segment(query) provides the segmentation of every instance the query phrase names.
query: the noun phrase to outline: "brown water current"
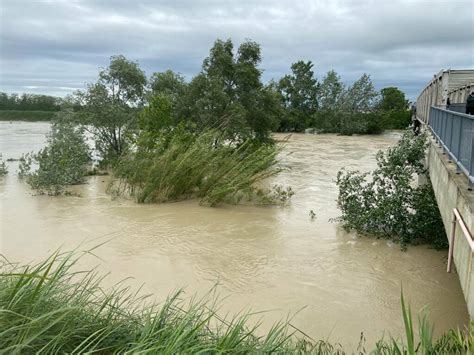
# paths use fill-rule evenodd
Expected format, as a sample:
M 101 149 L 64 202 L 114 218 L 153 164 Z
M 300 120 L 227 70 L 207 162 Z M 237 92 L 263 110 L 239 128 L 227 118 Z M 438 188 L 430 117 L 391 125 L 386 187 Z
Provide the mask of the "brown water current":
M 131 201 L 113 200 L 106 193 L 107 177 L 90 177 L 85 185 L 74 187 L 81 197 L 34 196 L 28 186 L 16 178 L 16 162 L 9 163 L 10 174 L 0 182 L 0 250 L 9 260 L 23 262 L 40 260 L 58 248 L 70 250 L 79 246 L 83 250 L 108 240 L 104 245 L 93 252 L 103 260 L 88 255 L 82 262 L 88 267 L 98 266 L 110 274 L 110 284 L 130 276 L 128 283 L 134 286 L 144 285 L 143 290 L 161 300 L 176 289 L 184 287 L 187 295 L 207 292 L 218 282 L 218 292 L 225 298 L 222 311 L 263 310 L 264 327 L 288 315 L 295 315 L 291 323 L 316 339 L 325 338 L 355 348 L 362 330 L 370 343 L 384 333 L 403 334 L 400 300 L 401 286 L 415 313 L 426 304 L 438 332 L 454 327 L 465 325 L 468 321 L 467 311 L 456 274 L 446 274 L 446 253 L 419 246 L 402 253 L 398 246 L 386 241 L 359 237 L 343 231 L 338 224 L 327 221 L 339 215 L 336 205 L 337 189 L 334 182 L 337 171 L 342 167 L 367 171 L 375 167 L 375 153 L 396 143 L 400 134 L 393 132 L 377 136 L 293 135 L 285 147 L 281 157 L 283 166 L 290 168 L 274 179 L 277 183 L 291 186 L 295 192 L 290 205 L 282 207 L 228 206 L 213 208 L 199 206 L 196 201 L 149 205 L 140 205 Z M 0 122 L 0 150 L 4 158 L 18 158 L 22 153 L 38 149 L 43 145 L 49 126 L 44 123 Z M 316 218 L 311 220 L 309 210 L 316 212 Z

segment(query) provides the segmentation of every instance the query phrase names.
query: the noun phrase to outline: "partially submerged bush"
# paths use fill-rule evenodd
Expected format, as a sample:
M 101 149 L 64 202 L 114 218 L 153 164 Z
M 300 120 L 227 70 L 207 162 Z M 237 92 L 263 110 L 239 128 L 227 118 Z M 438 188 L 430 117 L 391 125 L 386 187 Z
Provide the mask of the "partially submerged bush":
M 21 157 L 18 174 L 20 178 L 24 178 L 29 185 L 39 193 L 46 193 L 50 195 L 56 195 L 61 194 L 64 190 L 65 186 L 82 183 L 87 173 L 87 165 L 90 161 L 90 151 L 83 134 L 82 130 L 69 124 L 61 123 L 54 123 L 47 140 L 47 145 L 37 153 L 27 153 Z
M 232 353 L 253 354 L 346 354 L 341 346 L 332 344 L 325 340 L 310 340 L 287 321 L 278 322 L 264 334 L 257 325 L 250 325 L 250 312 L 232 318 L 218 315 L 218 298 L 212 293 L 200 299 L 192 298 L 188 303 L 181 298 L 181 291 L 174 294 L 160 305 L 148 302 L 143 298 L 118 285 L 110 290 L 104 290 L 100 284 L 103 278 L 94 271 L 80 272 L 73 270 L 77 265 L 77 258 L 72 254 L 56 254 L 36 265 L 19 266 L 0 259 L 0 352 L 5 354 L 18 353 L 68 353 L 119 354 L 123 353 L 172 354 L 178 353 L 191 354 L 197 353 L 214 354 Z M 402 296 L 402 306 L 406 335 L 406 344 L 397 338 L 383 339 L 377 342 L 371 354 L 464 354 L 474 350 L 472 333 L 452 329 L 437 340 L 433 339 L 433 329 L 426 317 L 420 318 L 418 335 L 414 328 L 410 309 L 405 304 Z M 357 354 L 366 354 L 365 345 L 362 338 Z
M 0 156 L 0 178 L 7 174 L 8 174 L 8 169 L 6 163 L 3 159 L 3 157 L 1 153 Z
M 152 145 L 147 138 L 145 147 L 139 146 L 137 151 L 123 158 L 115 168 L 114 173 L 118 180 L 111 188 L 121 194 L 127 193 L 136 198 L 138 202 L 161 202 L 191 198 L 199 198 L 202 203 L 213 206 L 222 202 L 232 203 L 258 196 L 256 184 L 279 172 L 280 168 L 276 166 L 277 162 L 276 157 L 279 151 L 275 145 L 258 143 L 250 139 L 237 146 L 220 142 L 220 133 L 215 130 L 208 130 L 203 133 L 196 134 L 179 127 L 171 131 L 164 132 L 154 137 Z
M 437 206 L 432 187 L 429 181 L 424 185 L 416 187 L 413 180 L 414 175 L 424 174 L 426 170 L 423 165 L 424 156 L 427 145 L 426 134 L 416 136 L 408 129 L 395 147 L 389 149 L 385 152 L 379 151 L 376 158 L 378 167 L 371 173 L 362 174 L 357 171 L 339 171 L 337 177 L 337 184 L 339 188 L 338 205 L 342 212 L 341 220 L 345 229 L 353 229 L 359 232 L 391 239 L 402 244 L 403 249 L 408 244 L 428 243 L 439 249 L 447 247 L 447 242 L 441 217 Z

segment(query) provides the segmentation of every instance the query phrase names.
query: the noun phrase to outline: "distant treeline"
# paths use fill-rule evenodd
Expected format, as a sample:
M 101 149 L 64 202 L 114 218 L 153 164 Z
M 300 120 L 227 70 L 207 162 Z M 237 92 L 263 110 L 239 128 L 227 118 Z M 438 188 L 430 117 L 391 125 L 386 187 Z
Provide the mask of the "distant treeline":
M 351 85 L 345 85 L 338 74 L 332 70 L 321 78 L 317 79 L 312 61 L 299 60 L 291 65 L 289 74 L 266 83 L 262 82 L 261 53 L 260 44 L 247 40 L 236 49 L 231 40 L 217 40 L 211 49 L 208 57 L 204 59 L 201 70 L 189 82 L 180 74 L 171 70 L 153 73 L 148 79 L 138 64 L 120 55 L 111 57 L 110 73 L 103 73 L 98 82 L 66 99 L 62 99 L 44 95 L 23 94 L 23 95 L 0 93 L 0 110 L 43 111 L 58 111 L 64 108 L 77 112 L 82 111 L 93 121 L 107 120 L 111 127 L 121 127 L 115 120 L 122 122 L 126 115 L 130 121 L 127 126 L 137 119 L 138 112 L 143 108 L 166 111 L 166 115 L 155 118 L 160 129 L 174 127 L 179 124 L 191 124 L 198 128 L 218 127 L 229 140 L 248 137 L 263 141 L 268 139 L 270 132 L 301 132 L 308 130 L 324 133 L 357 134 L 375 134 L 387 129 L 402 129 L 410 124 L 410 114 L 404 93 L 395 87 L 388 87 L 377 92 L 369 74 L 364 74 Z M 109 88 L 112 75 L 119 84 L 116 88 Z M 123 133 L 121 129 L 113 138 Z M 125 72 L 133 69 L 132 74 Z M 115 89 L 119 92 L 108 92 Z
M 0 110 L 0 121 L 7 121 L 11 120 L 24 121 L 51 121 L 56 113 L 56 111 L 34 111 L 12 110 Z
M 11 94 L 8 94 L 4 92 L 0 92 L 0 110 L 8 110 L 31 111 L 59 111 L 62 99 L 60 98 L 46 95 L 34 94 L 29 94 L 25 93 L 20 95 L 15 93 Z

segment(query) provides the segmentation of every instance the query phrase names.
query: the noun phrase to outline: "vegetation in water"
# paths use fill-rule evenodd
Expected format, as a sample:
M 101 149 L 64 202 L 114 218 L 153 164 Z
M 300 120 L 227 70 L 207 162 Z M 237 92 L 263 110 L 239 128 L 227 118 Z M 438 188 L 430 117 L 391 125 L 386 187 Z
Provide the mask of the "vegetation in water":
M 377 163 L 377 169 L 370 173 L 361 173 L 357 171 L 339 171 L 337 177 L 337 184 L 339 188 L 338 205 L 342 212 L 340 219 L 346 229 L 353 229 L 361 233 L 391 239 L 400 243 L 403 249 L 409 244 L 427 243 L 438 249 L 447 248 L 447 242 L 441 217 L 430 181 L 417 187 L 414 181 L 414 176 L 426 173 L 423 161 L 427 143 L 426 134 L 416 136 L 408 129 L 395 147 L 390 148 L 385 152 L 379 151 L 376 157 Z
M 222 139 L 238 142 L 248 139 L 264 142 L 271 141 L 271 131 L 293 131 L 300 132 L 309 129 L 314 131 L 348 134 L 369 134 L 378 133 L 387 128 L 404 128 L 409 122 L 408 103 L 403 93 L 396 88 L 385 88 L 380 93 L 376 91 L 369 75 L 365 74 L 347 88 L 335 72 L 330 70 L 320 82 L 315 76 L 313 62 L 300 60 L 291 65 L 291 73 L 268 84 L 263 84 L 261 64 L 262 56 L 260 44 L 246 39 L 236 50 L 231 39 L 216 41 L 203 61 L 201 71 L 187 83 L 182 75 L 171 70 L 153 73 L 148 81 L 138 63 L 129 60 L 121 55 L 112 56 L 108 67 L 100 71 L 97 82 L 89 84 L 86 90 L 77 92 L 74 96 L 62 102 L 62 108 L 70 107 L 59 114 L 68 116 L 91 132 L 105 163 L 110 164 L 128 151 L 131 146 L 141 112 L 149 108 L 158 97 L 165 97 L 170 103 L 170 115 L 169 126 L 184 125 L 196 132 L 201 132 L 211 127 L 222 132 Z
M 112 167 L 118 180 L 112 190 L 120 194 L 128 193 L 141 202 L 166 201 L 198 197 L 202 203 L 213 205 L 224 202 L 236 202 L 246 199 L 255 199 L 262 203 L 286 202 L 294 192 L 280 188 L 271 190 L 258 188 L 261 181 L 279 171 L 276 167 L 278 150 L 271 137 L 272 130 L 301 131 L 309 127 L 319 132 L 338 132 L 343 134 L 366 133 L 379 133 L 389 122 L 397 121 L 396 114 L 405 110 L 407 104 L 403 94 L 395 88 L 382 89 L 382 100 L 368 75 L 364 74 L 347 89 L 333 70 L 320 82 L 315 78 L 312 62 L 298 61 L 291 66 L 292 73 L 275 82 L 266 85 L 262 82 L 261 51 L 258 43 L 246 39 L 235 51 L 231 39 L 225 41 L 217 40 L 204 60 L 201 71 L 188 83 L 181 75 L 170 70 L 152 75 L 149 81 L 137 62 L 131 61 L 121 55 L 112 56 L 108 67 L 100 71 L 96 82 L 88 85 L 86 89 L 60 101 L 45 96 L 23 95 L 21 100 L 15 95 L 0 97 L 5 107 L 49 107 L 55 114 L 56 125 L 69 126 L 69 140 L 78 142 L 80 158 L 69 159 L 73 150 L 46 148 L 38 154 L 24 155 L 19 172 L 38 191 L 53 194 L 61 193 L 64 186 L 82 181 L 85 152 L 82 131 L 88 132 L 101 159 L 100 167 L 106 170 Z M 31 165 L 39 164 L 39 170 L 31 172 Z
M 35 265 L 22 266 L 2 260 L 0 266 L 0 354 L 57 353 L 88 353 L 92 354 L 133 353 L 204 353 L 208 354 L 227 353 L 342 354 L 346 353 L 340 345 L 323 340 L 310 339 L 290 324 L 288 320 L 277 323 L 265 334 L 251 319 L 255 314 L 247 313 L 232 317 L 219 316 L 219 301 L 214 291 L 202 298 L 193 297 L 188 302 L 182 298 L 182 292 L 173 293 L 163 304 L 156 304 L 119 284 L 107 290 L 100 287 L 104 277 L 94 271 L 78 271 L 77 257 L 72 253 L 61 254 L 57 252 L 46 260 Z M 411 311 L 402 298 L 403 319 L 405 326 L 405 341 L 392 337 L 378 341 L 372 351 L 366 351 L 366 345 L 362 337 L 356 353 L 363 354 L 464 354 L 474 350 L 474 341 L 472 331 L 451 330 L 436 340 L 433 336 L 433 329 L 425 316 L 420 318 L 418 333 L 414 326 Z
M 47 144 L 43 149 L 36 153 L 28 153 L 23 155 L 20 160 L 18 175 L 22 178 L 35 190 L 39 193 L 46 193 L 49 195 L 58 195 L 64 192 L 67 185 L 70 185 L 82 183 L 87 172 L 87 167 L 90 160 L 90 152 L 81 129 L 65 123 L 54 123 L 47 139 Z
M 408 100 L 405 99 L 404 93 L 395 87 L 383 88 L 380 92 L 381 97 L 378 106 L 379 111 L 382 113 L 382 122 L 385 129 L 404 129 L 410 125 L 411 121 L 411 112 L 408 108 Z
M 77 92 L 74 105 L 80 108 L 73 114 L 69 111 L 65 114 L 71 117 L 73 122 L 79 123 L 83 129 L 88 131 L 94 138 L 96 148 L 106 162 L 114 161 L 127 151 L 129 144 L 128 136 L 134 127 L 136 120 L 137 109 L 143 102 L 147 78 L 136 62 L 127 60 L 123 55 L 112 56 L 109 67 L 100 71 L 97 82 L 89 84 L 87 90 Z
M 8 174 L 8 169 L 5 160 L 3 158 L 2 154 L 0 154 L 0 177 L 4 177 L 3 176 Z
M 275 189 L 274 195 L 256 187 L 258 183 L 280 172 L 276 157 L 279 150 L 274 144 L 257 144 L 249 138 L 237 146 L 220 140 L 221 132 L 212 129 L 199 133 L 190 132 L 180 126 L 169 132 L 158 132 L 151 144 L 150 131 L 146 131 L 138 139 L 138 149 L 124 157 L 114 166 L 114 175 L 118 179 L 111 189 L 121 194 L 125 193 L 135 197 L 138 202 L 161 202 L 193 198 L 198 198 L 204 204 L 214 206 L 220 203 L 236 203 L 244 199 L 248 200 L 255 199 L 267 202 L 278 199 L 287 200 L 293 192 Z

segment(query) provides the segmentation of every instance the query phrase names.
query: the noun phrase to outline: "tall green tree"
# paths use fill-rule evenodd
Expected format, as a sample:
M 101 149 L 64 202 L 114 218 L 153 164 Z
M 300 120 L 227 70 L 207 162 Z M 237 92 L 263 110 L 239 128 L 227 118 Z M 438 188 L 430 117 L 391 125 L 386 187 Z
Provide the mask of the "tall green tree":
M 342 102 L 342 112 L 338 114 L 340 122 L 339 125 L 339 132 L 343 134 L 371 134 L 380 133 L 383 129 L 381 117 L 377 110 L 379 94 L 375 89 L 372 81 L 369 75 L 364 74 L 344 91 Z
M 94 136 L 96 147 L 104 159 L 113 159 L 122 155 L 127 148 L 128 144 L 127 138 L 130 128 L 135 126 L 138 108 L 142 106 L 145 94 L 146 76 L 137 63 L 126 59 L 123 55 L 111 56 L 110 65 L 100 72 L 97 82 L 88 85 L 87 90 L 78 92 L 76 96 L 81 108 L 77 116 L 80 123 Z
M 385 127 L 391 129 L 404 129 L 411 123 L 411 114 L 408 108 L 408 100 L 406 100 L 405 95 L 402 91 L 395 87 L 389 87 L 381 89 L 381 98 L 378 107 L 382 114 Z
M 344 94 L 343 103 L 344 108 L 347 112 L 356 113 L 365 113 L 373 111 L 376 107 L 377 103 L 378 93 L 375 89 L 372 81 L 369 75 L 365 73 L 349 87 Z
M 299 61 L 291 65 L 292 73 L 283 77 L 279 82 L 278 87 L 285 109 L 285 115 L 280 124 L 280 130 L 301 131 L 313 123 L 314 115 L 318 108 L 318 96 L 319 86 L 317 80 L 314 75 L 313 68 L 313 63 L 310 61 Z
M 402 91 L 395 87 L 387 87 L 380 90 L 381 97 L 379 105 L 379 109 L 383 111 L 398 110 L 404 110 L 408 109 L 408 100 L 406 100 L 405 95 Z
M 316 128 L 324 132 L 340 132 L 341 114 L 342 113 L 343 99 L 345 88 L 339 75 L 333 70 L 327 72 L 321 83 L 318 93 L 318 100 L 319 108 L 315 119 Z
M 186 90 L 185 107 L 181 115 L 189 117 L 201 128 L 212 127 L 220 129 L 223 133 L 223 138 L 235 141 L 241 141 L 247 137 L 252 137 L 261 141 L 269 140 L 271 130 L 276 128 L 280 104 L 274 92 L 261 83 L 261 71 L 258 67 L 261 61 L 261 53 L 260 46 L 255 42 L 248 40 L 242 43 L 235 54 L 232 40 L 227 41 L 217 40 L 211 49 L 208 57 L 203 61 L 202 70 L 191 82 Z
M 343 96 L 345 88 L 342 82 L 340 77 L 334 70 L 330 70 L 322 80 L 318 94 L 318 99 L 319 107 L 321 111 L 338 111 L 341 109 Z
M 149 81 L 149 86 L 151 90 L 153 95 L 157 95 L 156 94 L 168 96 L 172 102 L 177 102 L 183 95 L 186 88 L 186 83 L 183 76 L 181 74 L 173 72 L 172 70 L 167 70 L 164 72 L 157 72 L 153 73 Z

